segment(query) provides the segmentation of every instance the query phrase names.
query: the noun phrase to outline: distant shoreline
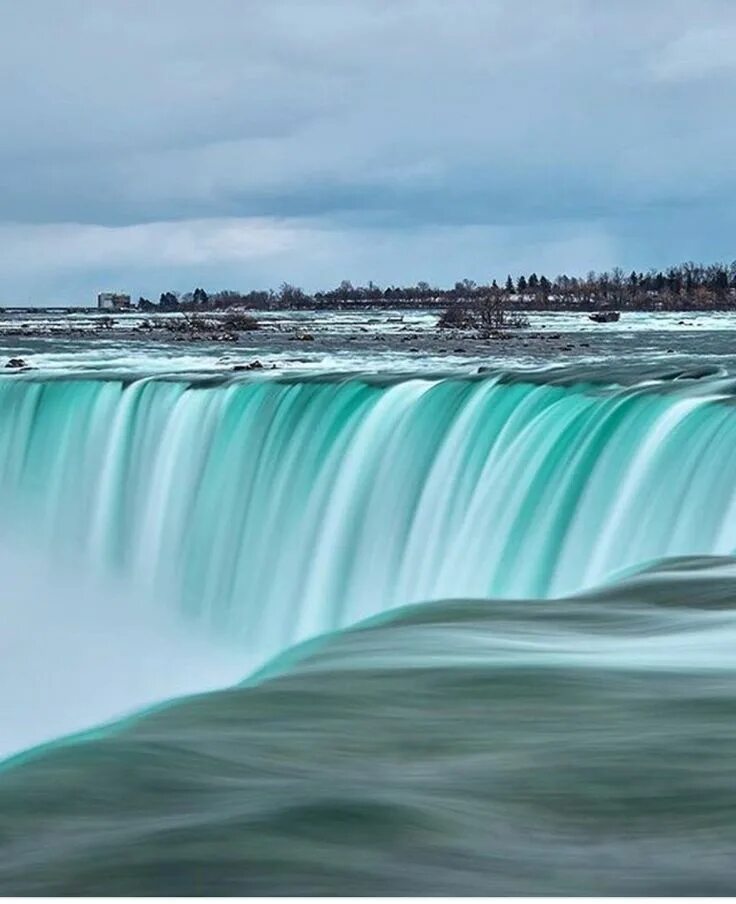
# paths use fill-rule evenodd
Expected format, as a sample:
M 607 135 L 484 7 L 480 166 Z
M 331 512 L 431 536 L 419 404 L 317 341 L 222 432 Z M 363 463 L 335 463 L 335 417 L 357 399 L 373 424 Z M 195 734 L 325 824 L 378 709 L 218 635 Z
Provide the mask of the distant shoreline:
M 130 316 L 153 317 L 165 315 L 197 313 L 208 316 L 226 315 L 234 310 L 256 314 L 266 312 L 271 313 L 343 311 L 417 311 L 440 312 L 448 307 L 448 299 L 442 298 L 419 302 L 413 299 L 398 299 L 280 305 L 261 307 L 238 304 L 233 306 L 211 307 L 204 305 L 181 304 L 178 308 L 166 308 L 140 309 L 136 307 L 121 309 L 102 309 L 95 306 L 4 307 L 0 308 L 0 319 L 39 315 L 60 316 L 78 315 L 108 317 Z M 623 313 L 678 313 L 694 315 L 700 313 L 736 313 L 736 298 L 725 300 L 721 303 L 704 304 L 693 297 L 682 297 L 676 305 L 654 302 L 650 304 L 631 304 L 623 303 L 602 305 L 597 303 L 577 304 L 520 300 L 512 297 L 504 300 L 505 306 L 511 311 L 534 313 L 574 313 L 587 314 L 607 310 L 617 310 Z M 472 304 L 474 300 L 461 298 L 460 303 Z

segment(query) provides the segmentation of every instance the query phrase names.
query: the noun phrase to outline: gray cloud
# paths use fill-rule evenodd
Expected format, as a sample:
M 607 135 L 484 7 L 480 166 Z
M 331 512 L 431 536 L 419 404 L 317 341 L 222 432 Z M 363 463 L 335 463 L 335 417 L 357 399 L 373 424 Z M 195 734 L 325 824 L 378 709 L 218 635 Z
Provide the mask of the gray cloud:
M 485 277 L 531 267 L 553 272 L 614 265 L 645 267 L 692 256 L 729 257 L 736 125 L 728 107 L 736 84 L 731 48 L 736 31 L 736 8 L 727 0 L 552 0 L 544 4 L 506 0 L 375 0 L 260 3 L 241 0 L 107 0 L 27 0 L 22 4 L 0 1 L 0 221 L 5 250 L 0 253 L 0 285 L 6 298 L 71 299 L 111 280 L 155 292 L 188 281 L 276 284 L 284 277 L 315 286 L 347 276 L 385 281 L 421 278 Z

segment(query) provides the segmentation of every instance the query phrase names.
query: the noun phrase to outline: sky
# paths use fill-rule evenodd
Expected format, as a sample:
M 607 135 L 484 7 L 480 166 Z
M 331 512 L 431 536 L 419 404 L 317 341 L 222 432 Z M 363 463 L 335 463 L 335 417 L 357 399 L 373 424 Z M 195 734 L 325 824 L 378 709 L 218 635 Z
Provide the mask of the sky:
M 381 284 L 502 279 L 509 273 L 579 274 L 614 267 L 645 269 L 691 260 L 710 262 L 736 258 L 736 2 L 728 0 L 206 0 L 0 0 L 0 304 L 92 304 L 97 291 L 112 289 L 154 297 L 164 290 L 267 288 L 288 281 L 312 290 L 348 280 Z

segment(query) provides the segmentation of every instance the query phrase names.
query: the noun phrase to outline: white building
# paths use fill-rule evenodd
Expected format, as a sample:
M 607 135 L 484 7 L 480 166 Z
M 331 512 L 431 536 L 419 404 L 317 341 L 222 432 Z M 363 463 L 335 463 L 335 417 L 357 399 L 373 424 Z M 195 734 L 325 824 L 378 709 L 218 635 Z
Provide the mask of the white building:
M 98 309 L 116 310 L 127 309 L 131 307 L 131 298 L 128 294 L 112 292 L 102 292 L 97 295 Z

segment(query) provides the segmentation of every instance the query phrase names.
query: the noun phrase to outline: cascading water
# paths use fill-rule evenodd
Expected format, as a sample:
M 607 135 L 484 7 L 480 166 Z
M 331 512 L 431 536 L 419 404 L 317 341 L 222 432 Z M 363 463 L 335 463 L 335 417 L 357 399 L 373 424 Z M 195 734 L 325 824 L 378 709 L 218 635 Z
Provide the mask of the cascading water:
M 31 375 L 0 379 L 0 573 L 3 577 L 0 756 L 24 752 L 0 766 L 0 890 L 18 893 L 368 892 L 641 893 L 733 888 L 735 713 L 736 560 L 728 556 L 736 545 L 736 414 L 728 378 L 653 379 L 631 386 L 593 383 L 570 371 L 555 380 L 538 377 L 249 379 L 38 379 Z M 413 602 L 421 604 L 276 656 L 292 644 Z M 33 744 L 93 726 L 99 730 L 28 753 Z M 137 711 L 139 717 L 100 729 L 104 721 Z M 144 715 L 139 710 L 162 700 L 171 704 Z
M 383 384 L 360 379 L 264 380 L 209 385 L 151 378 L 136 381 L 7 379 L 0 383 L 0 487 L 5 525 L 89 568 L 126 577 L 140 593 L 241 638 L 259 661 L 296 641 L 405 603 L 451 597 L 539 597 L 567 594 L 595 584 L 620 569 L 668 555 L 730 552 L 735 545 L 736 417 L 716 385 L 675 391 L 653 386 L 605 391 L 592 386 L 557 386 L 489 377 L 484 379 L 413 379 Z

